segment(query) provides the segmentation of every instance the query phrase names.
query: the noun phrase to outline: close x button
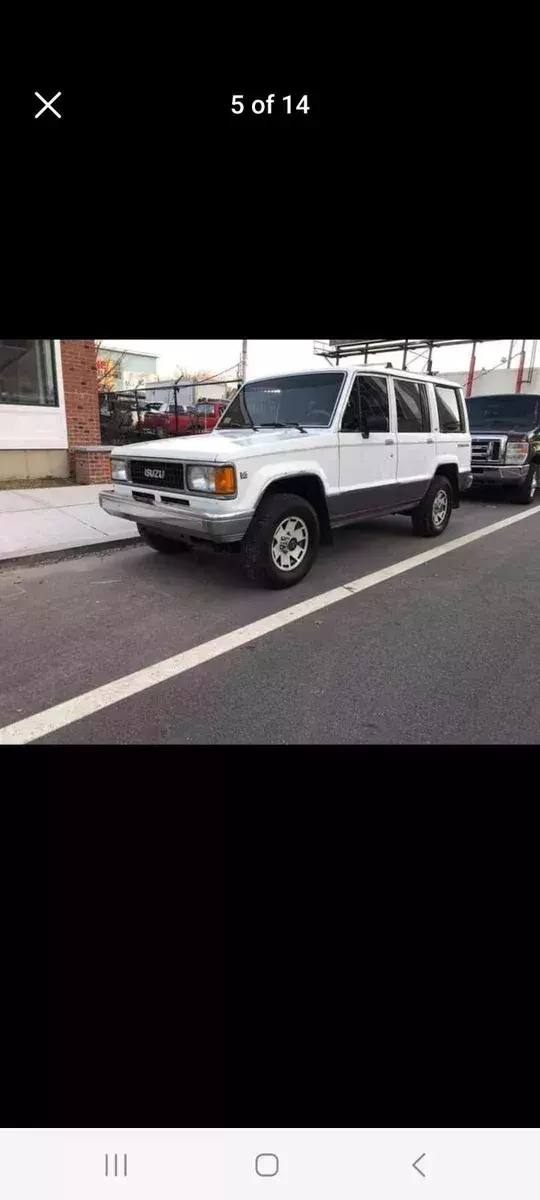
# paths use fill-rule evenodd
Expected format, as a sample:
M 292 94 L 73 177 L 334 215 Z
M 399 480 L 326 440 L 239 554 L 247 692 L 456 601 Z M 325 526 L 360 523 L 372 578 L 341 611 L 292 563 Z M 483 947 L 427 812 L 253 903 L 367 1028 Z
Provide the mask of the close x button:
M 59 90 L 48 102 L 37 90 L 34 94 L 42 103 L 42 107 L 35 114 L 35 119 L 40 117 L 47 111 L 51 112 L 56 118 L 61 119 L 61 113 L 57 109 L 53 107 L 54 102 L 63 94 Z

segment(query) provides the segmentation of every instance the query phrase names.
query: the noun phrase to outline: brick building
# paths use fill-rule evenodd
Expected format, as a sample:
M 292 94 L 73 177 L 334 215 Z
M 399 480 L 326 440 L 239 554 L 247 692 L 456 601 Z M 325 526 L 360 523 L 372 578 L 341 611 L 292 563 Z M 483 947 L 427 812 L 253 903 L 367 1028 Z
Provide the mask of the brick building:
M 91 340 L 0 339 L 0 481 L 39 478 L 66 478 L 72 474 L 80 483 L 108 481 L 109 476 L 108 454 L 101 447 L 95 342 Z

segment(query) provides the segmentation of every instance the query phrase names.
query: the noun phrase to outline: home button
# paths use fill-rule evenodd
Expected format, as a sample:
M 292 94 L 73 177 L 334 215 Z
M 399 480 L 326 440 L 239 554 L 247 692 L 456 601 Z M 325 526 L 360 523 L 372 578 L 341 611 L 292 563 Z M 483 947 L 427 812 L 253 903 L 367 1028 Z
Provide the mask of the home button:
M 255 1170 L 258 1175 L 269 1177 L 277 1175 L 279 1170 L 279 1160 L 277 1155 L 265 1153 L 258 1155 L 255 1161 Z

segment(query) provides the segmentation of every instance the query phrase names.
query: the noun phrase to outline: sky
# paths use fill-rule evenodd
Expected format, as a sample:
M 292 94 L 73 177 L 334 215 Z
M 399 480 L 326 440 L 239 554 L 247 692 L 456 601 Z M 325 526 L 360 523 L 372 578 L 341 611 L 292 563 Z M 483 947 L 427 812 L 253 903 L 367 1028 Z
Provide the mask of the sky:
M 146 351 L 159 356 L 158 373 L 162 379 L 174 377 L 182 371 L 205 371 L 210 375 L 220 373 L 231 367 L 230 377 L 236 373 L 235 367 L 240 358 L 242 340 L 151 340 L 102 339 L 104 344 L 132 351 Z M 326 369 L 326 360 L 313 354 L 314 339 L 292 339 L 258 340 L 248 340 L 248 378 L 257 378 L 265 375 L 312 369 Z M 433 369 L 441 373 L 467 371 L 470 359 L 470 346 L 434 350 Z M 510 345 L 509 341 L 487 343 L 477 349 L 476 372 L 483 367 L 489 369 L 501 365 L 501 359 L 508 356 Z M 394 367 L 402 366 L 400 355 L 389 355 Z M 418 370 L 425 370 L 425 360 L 417 359 Z M 531 340 L 527 344 L 527 364 L 529 360 L 532 345 Z M 512 360 L 512 366 L 517 367 L 519 360 L 519 354 Z M 521 341 L 514 344 L 514 352 L 521 350 Z M 347 363 L 352 366 L 355 361 L 364 361 L 362 357 L 357 360 L 348 359 Z M 412 368 L 412 360 L 408 365 Z

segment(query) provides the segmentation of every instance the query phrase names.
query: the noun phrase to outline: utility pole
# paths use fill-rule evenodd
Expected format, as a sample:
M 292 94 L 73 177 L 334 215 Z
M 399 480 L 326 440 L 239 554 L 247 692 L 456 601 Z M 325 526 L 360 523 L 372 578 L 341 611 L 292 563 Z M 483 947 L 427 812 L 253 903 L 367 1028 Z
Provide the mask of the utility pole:
M 472 347 L 470 363 L 466 387 L 465 395 L 467 399 L 471 396 L 473 387 L 476 362 L 476 341 L 474 341 Z
M 525 362 L 525 355 L 526 339 L 523 339 L 518 368 L 515 391 L 517 394 L 521 393 Z
M 240 369 L 240 373 L 243 384 L 246 380 L 247 368 L 247 339 L 242 340 L 242 351 Z

